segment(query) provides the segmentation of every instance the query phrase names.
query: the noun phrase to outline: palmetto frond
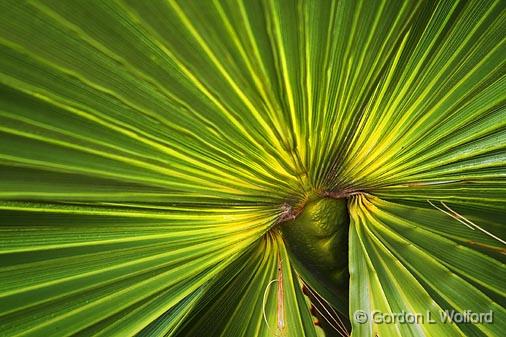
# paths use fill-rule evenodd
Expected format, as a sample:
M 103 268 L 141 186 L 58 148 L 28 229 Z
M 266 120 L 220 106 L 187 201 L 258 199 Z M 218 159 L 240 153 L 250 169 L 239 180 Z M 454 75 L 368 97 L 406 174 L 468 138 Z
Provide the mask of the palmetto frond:
M 353 337 L 436 336 L 500 336 L 506 329 L 505 207 L 506 189 L 506 66 L 506 14 L 504 1 L 287 1 L 283 0 L 149 1 L 26 1 L 5 0 L 0 3 L 0 336 L 14 336 L 320 336 L 332 334 L 314 325 L 310 299 L 301 292 L 304 281 L 324 298 L 324 292 L 305 278 L 281 229 L 302 214 L 309 199 L 334 198 L 346 200 L 348 241 L 341 253 L 349 264 L 349 308 L 339 314 L 350 318 Z M 437 318 L 443 310 L 494 312 L 494 323 L 381 324 L 370 319 L 362 325 L 352 315 L 357 311 L 432 313 Z

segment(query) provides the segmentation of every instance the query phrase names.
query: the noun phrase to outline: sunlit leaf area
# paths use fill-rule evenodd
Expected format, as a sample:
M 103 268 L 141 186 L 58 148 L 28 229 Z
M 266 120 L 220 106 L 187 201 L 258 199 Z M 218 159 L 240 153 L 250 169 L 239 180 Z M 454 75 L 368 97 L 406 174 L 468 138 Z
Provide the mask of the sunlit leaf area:
M 385 337 L 506 336 L 506 2 L 502 0 L 83 0 L 1 0 L 0 5 L 0 337 L 118 336 L 188 337 Z

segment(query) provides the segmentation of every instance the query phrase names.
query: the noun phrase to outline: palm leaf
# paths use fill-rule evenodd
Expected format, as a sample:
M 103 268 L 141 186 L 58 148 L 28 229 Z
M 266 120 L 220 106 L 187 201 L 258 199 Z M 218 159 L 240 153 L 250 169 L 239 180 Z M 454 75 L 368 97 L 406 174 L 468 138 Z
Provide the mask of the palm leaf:
M 315 301 L 325 294 L 317 285 L 310 297 L 301 292 L 305 273 L 297 263 L 278 224 L 303 211 L 306 201 L 321 198 L 346 198 L 350 221 L 347 249 L 349 274 L 349 310 L 328 319 L 350 317 L 353 336 L 500 336 L 506 329 L 505 268 L 506 110 L 505 52 L 506 14 L 504 1 L 242 1 L 4 1 L 0 7 L 0 336 L 203 336 L 335 336 L 325 323 L 315 327 Z M 356 311 L 430 313 L 436 319 L 443 310 L 494 312 L 494 323 L 381 324 L 370 320 L 362 325 L 353 317 Z

